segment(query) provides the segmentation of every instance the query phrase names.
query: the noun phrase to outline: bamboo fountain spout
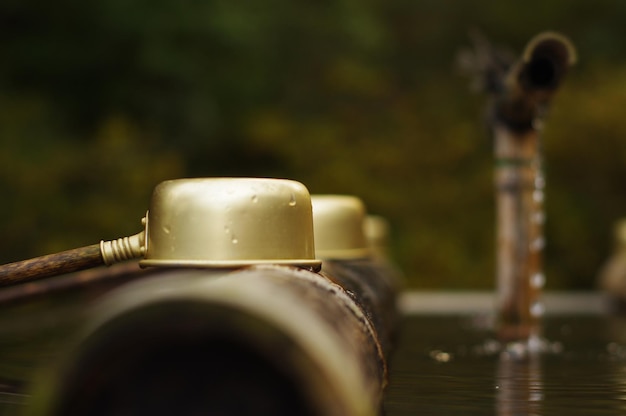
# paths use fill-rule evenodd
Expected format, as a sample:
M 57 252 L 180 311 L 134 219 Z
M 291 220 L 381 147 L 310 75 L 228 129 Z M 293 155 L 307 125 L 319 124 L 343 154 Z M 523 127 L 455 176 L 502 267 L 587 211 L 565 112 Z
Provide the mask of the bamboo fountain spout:
M 505 341 L 530 339 L 540 334 L 540 318 L 543 311 L 540 294 L 545 282 L 542 254 L 545 243 L 543 231 L 545 216 L 543 207 L 545 183 L 542 164 L 541 130 L 543 117 L 550 102 L 568 69 L 577 60 L 574 48 L 568 39 L 558 33 L 546 32 L 535 36 L 527 45 L 521 59 L 508 70 L 502 84 L 502 89 L 495 94 L 492 109 L 493 118 L 491 124 L 494 137 L 496 200 L 497 210 L 497 304 L 499 337 Z

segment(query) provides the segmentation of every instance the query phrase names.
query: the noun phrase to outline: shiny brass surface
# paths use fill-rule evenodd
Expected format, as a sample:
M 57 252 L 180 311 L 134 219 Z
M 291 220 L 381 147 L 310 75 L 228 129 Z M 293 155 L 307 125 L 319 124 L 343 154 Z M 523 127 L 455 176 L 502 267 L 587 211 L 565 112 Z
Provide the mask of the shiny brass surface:
M 280 179 L 254 178 L 197 178 L 166 181 L 155 188 L 146 218 L 146 257 L 140 262 L 141 266 L 188 267 L 222 267 L 227 268 L 266 263 L 318 268 L 322 265 L 315 257 L 310 195 L 305 186 L 295 181 Z
M 312 197 L 316 254 L 319 259 L 350 259 L 370 256 L 371 252 L 364 231 L 364 225 L 366 210 L 362 201 L 357 197 L 346 195 L 313 195 Z
M 377 215 L 366 215 L 364 223 L 364 233 L 373 255 L 379 258 L 386 259 L 389 257 L 388 251 L 390 236 L 389 223 L 384 217 Z
M 142 257 L 145 253 L 145 231 L 142 231 L 137 234 L 131 236 L 109 241 L 100 241 L 100 249 L 102 258 L 105 265 L 109 266 L 113 264 L 132 259 Z
M 229 268 L 257 264 L 271 264 L 292 265 L 317 270 L 321 268 L 321 261 L 315 259 L 311 202 L 308 190 L 301 183 L 289 180 L 261 178 L 197 178 L 166 181 L 155 187 L 150 208 L 142 222 L 144 229 L 135 235 L 32 259 L 0 265 L 0 287 L 29 282 L 102 265 L 108 265 L 141 257 L 140 266 L 183 267 L 206 267 Z

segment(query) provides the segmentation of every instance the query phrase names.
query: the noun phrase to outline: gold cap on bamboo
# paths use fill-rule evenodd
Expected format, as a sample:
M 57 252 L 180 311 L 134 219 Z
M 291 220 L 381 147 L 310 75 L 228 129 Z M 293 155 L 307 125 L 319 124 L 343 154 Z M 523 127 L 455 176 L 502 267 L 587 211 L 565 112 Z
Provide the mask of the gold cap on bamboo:
M 371 253 L 364 232 L 364 222 L 366 211 L 363 202 L 357 197 L 346 195 L 314 195 L 312 198 L 316 254 L 319 259 L 346 259 L 366 257 Z
M 218 267 L 228 268 L 267 263 L 319 268 L 321 262 L 315 259 L 311 202 L 309 192 L 303 184 L 292 180 L 260 178 L 197 178 L 166 181 L 155 188 L 146 218 L 146 251 L 142 266 L 191 267 Z
M 364 233 L 369 246 L 372 252 L 372 255 L 382 258 L 388 257 L 389 237 L 390 233 L 389 228 L 389 224 L 386 218 L 378 215 L 367 215 L 364 221 Z

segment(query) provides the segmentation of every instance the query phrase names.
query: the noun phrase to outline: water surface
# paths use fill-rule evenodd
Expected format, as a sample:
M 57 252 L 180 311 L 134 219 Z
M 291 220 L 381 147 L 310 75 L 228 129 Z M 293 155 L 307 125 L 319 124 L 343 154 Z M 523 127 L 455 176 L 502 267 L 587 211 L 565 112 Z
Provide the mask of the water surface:
M 430 294 L 417 299 L 418 304 L 407 312 L 390 363 L 390 383 L 387 389 L 384 405 L 385 416 L 446 415 L 613 415 L 626 414 L 626 318 L 605 314 L 597 298 L 589 298 L 572 295 L 561 299 L 559 305 L 548 302 L 543 323 L 546 352 L 520 359 L 516 349 L 501 345 L 494 339 L 490 310 L 489 296 L 478 299 L 469 295 L 460 298 Z M 0 415 L 15 415 L 29 405 L 29 398 L 24 393 L 35 376 L 56 360 L 73 333 L 83 310 L 91 300 L 89 293 L 81 296 L 61 297 L 0 307 Z
M 384 405 L 387 416 L 416 415 L 617 415 L 626 412 L 626 319 L 599 313 L 598 305 L 575 303 L 582 300 L 574 296 L 564 300 L 571 303 L 564 311 L 561 305 L 551 305 L 558 313 L 546 316 L 543 321 L 544 351 L 538 354 L 523 355 L 517 346 L 502 345 L 494 339 L 489 308 L 473 308 L 465 312 L 456 303 L 451 313 L 441 313 L 445 308 L 427 311 L 424 307 L 418 308 L 419 312 L 407 315 L 391 363 L 391 378 Z

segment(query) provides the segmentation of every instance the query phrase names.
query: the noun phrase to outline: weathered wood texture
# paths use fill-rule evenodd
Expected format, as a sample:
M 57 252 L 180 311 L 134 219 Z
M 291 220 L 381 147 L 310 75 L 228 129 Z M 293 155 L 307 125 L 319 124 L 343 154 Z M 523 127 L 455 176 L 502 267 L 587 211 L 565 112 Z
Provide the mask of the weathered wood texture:
M 56 275 L 72 272 L 104 264 L 101 254 L 100 248 L 100 244 L 95 244 L 89 246 L 65 251 L 58 253 L 12 263 L 0 266 L 0 287 L 8 286 L 21 283 L 29 282 Z
M 539 148 L 539 132 L 533 129 L 522 134 L 514 133 L 503 127 L 495 127 L 496 141 L 495 145 L 496 165 L 497 239 L 497 306 L 499 314 L 499 327 L 500 337 L 505 340 L 524 339 L 533 334 L 538 332 L 541 307 L 539 296 L 543 285 L 542 256 L 544 242 L 543 235 L 543 224 L 544 220 L 543 203 L 544 179 L 542 174 L 541 159 Z
M 322 275 L 290 267 L 270 266 L 254 266 L 232 272 L 209 270 L 172 269 L 156 277 L 133 283 L 104 300 L 96 310 L 92 323 L 96 323 L 77 346 L 70 350 L 61 372 L 53 374 L 40 388 L 53 400 L 32 413 L 49 415 L 130 413 L 138 414 L 189 414 L 344 416 L 376 416 L 379 412 L 387 374 L 386 359 L 374 326 L 367 315 L 382 313 L 383 303 L 359 301 L 360 294 L 351 293 Z M 372 306 L 369 313 L 360 306 L 368 303 Z M 382 323 L 387 320 L 374 317 L 374 321 Z

